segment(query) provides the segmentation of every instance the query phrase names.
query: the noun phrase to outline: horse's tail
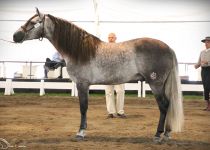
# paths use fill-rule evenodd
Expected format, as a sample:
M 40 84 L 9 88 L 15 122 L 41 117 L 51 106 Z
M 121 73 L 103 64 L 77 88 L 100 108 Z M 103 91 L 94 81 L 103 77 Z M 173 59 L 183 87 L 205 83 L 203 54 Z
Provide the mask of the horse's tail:
M 179 132 L 182 130 L 184 123 L 184 122 L 183 103 L 181 89 L 180 84 L 181 86 L 180 78 L 178 74 L 178 65 L 175 53 L 172 50 L 173 56 L 173 66 L 166 81 L 165 86 L 165 92 L 166 96 L 169 101 L 169 107 L 167 113 L 165 126 L 170 128 L 173 132 Z

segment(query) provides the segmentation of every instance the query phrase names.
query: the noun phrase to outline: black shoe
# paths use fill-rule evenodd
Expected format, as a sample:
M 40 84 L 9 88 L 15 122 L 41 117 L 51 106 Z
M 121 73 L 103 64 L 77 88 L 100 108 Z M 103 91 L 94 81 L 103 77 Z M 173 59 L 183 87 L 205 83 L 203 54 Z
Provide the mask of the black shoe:
M 126 118 L 126 115 L 125 114 L 121 114 L 117 113 L 117 116 L 120 118 Z
M 59 76 L 56 78 L 61 79 L 62 79 L 62 76 Z
M 115 118 L 114 114 L 108 114 L 107 119 L 111 118 Z

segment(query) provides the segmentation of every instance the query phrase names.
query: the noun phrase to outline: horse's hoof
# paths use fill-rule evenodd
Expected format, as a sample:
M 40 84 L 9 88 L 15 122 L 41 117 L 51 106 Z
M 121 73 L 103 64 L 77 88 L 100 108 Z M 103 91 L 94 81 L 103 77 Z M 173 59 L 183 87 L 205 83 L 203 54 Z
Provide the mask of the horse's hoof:
M 79 141 L 83 141 L 86 134 L 85 135 L 85 130 L 81 129 L 80 129 L 78 133 L 76 135 L 76 140 Z
M 83 141 L 85 139 L 84 136 L 76 135 L 76 140 L 79 141 Z
M 166 142 L 170 140 L 172 138 L 170 136 L 164 135 L 163 136 L 162 141 L 165 141 Z
M 162 141 L 161 137 L 156 137 L 156 135 L 153 139 L 153 142 L 156 144 L 161 144 L 162 142 Z

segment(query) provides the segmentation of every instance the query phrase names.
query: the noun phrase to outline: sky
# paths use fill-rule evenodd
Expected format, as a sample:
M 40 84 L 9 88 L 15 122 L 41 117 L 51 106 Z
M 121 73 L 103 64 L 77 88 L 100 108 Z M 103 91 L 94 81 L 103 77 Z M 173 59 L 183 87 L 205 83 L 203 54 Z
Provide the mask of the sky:
M 210 0 L 127 0 L 98 0 L 98 6 L 99 26 L 97 31 L 95 21 L 95 14 L 93 0 L 17 0 L 0 0 L 0 39 L 11 40 L 14 32 L 28 19 L 35 14 L 35 7 L 38 7 L 42 13 L 49 14 L 71 21 L 80 27 L 92 34 L 97 35 L 104 41 L 107 41 L 107 35 L 111 32 L 115 32 L 117 36 L 117 41 L 119 42 L 142 37 L 149 37 L 161 40 L 169 45 L 175 52 L 179 62 L 193 63 L 197 62 L 200 51 L 204 49 L 204 44 L 199 41 L 204 38 L 210 35 L 210 8 L 209 10 Z M 10 43 L 0 40 L 0 61 L 45 61 L 46 57 L 51 57 L 55 50 L 55 49 L 46 38 L 42 41 L 36 40 L 25 42 L 21 44 L 16 44 Z

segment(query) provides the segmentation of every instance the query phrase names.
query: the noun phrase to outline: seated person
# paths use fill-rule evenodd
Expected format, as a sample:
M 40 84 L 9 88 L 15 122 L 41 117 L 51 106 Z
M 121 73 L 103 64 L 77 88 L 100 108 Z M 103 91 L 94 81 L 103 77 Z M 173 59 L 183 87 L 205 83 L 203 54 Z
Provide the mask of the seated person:
M 50 58 L 46 58 L 46 61 L 44 67 L 44 72 L 45 78 L 48 78 L 47 73 L 50 71 L 48 70 L 52 70 L 56 69 L 61 66 L 60 72 L 60 76 L 59 74 L 58 78 L 62 78 L 62 69 L 65 65 L 66 67 L 66 64 L 64 60 L 61 55 L 57 52 L 55 52 L 52 58 L 52 61 Z

